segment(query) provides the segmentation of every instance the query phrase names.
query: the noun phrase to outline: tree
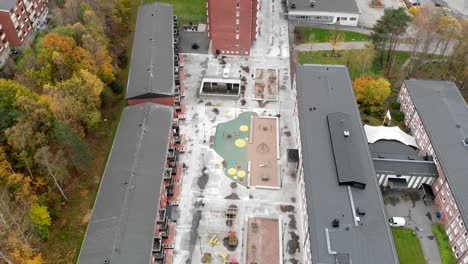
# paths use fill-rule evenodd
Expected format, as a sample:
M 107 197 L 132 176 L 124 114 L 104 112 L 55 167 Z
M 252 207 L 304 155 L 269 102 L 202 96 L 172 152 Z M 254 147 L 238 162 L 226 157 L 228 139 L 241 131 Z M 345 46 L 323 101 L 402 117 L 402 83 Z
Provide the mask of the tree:
M 391 64 L 394 56 L 394 52 L 398 43 L 400 36 L 405 33 L 411 19 L 411 18 L 407 13 L 405 8 L 401 7 L 397 9 L 385 9 L 384 14 L 376 23 L 373 28 L 373 32 L 371 35 L 371 39 L 378 50 L 381 67 L 383 70 L 383 64 L 384 54 L 386 51 L 386 59 L 387 75 L 390 74 L 391 68 Z
M 55 154 L 51 152 L 49 146 L 43 146 L 36 152 L 35 156 L 35 160 L 37 163 L 46 173 L 53 181 L 53 182 L 56 187 L 60 192 L 63 198 L 67 201 L 69 201 L 62 188 L 61 184 L 65 179 L 68 175 L 66 161 L 63 157 L 63 153 L 59 151 Z
M 443 44 L 442 52 L 442 56 L 444 56 L 447 50 L 448 45 L 454 40 L 459 39 L 461 36 L 462 31 L 461 33 L 462 28 L 461 24 L 456 18 L 449 16 L 442 16 L 438 19 L 437 23 L 437 27 L 439 30 L 438 32 L 440 37 Z
M 51 224 L 51 218 L 48 211 L 46 206 L 42 206 L 36 203 L 33 203 L 30 209 L 30 215 L 32 223 L 39 234 L 39 237 L 44 240 L 47 240 L 49 236 L 49 228 Z
M 333 57 L 335 54 L 335 49 L 338 48 L 339 44 L 340 43 L 344 41 L 345 37 L 346 36 L 335 28 L 332 32 L 332 37 L 331 35 L 330 41 L 332 45 L 332 50 L 330 55 Z
M 364 76 L 356 78 L 353 82 L 353 85 L 355 93 L 356 98 L 358 103 L 369 106 L 377 106 L 381 105 L 390 94 L 391 92 L 390 83 L 386 79 L 382 78 L 375 79 L 371 76 Z
M 389 81 L 383 78 L 379 78 L 369 83 L 369 85 L 366 91 L 364 101 L 365 101 L 370 105 L 378 105 L 378 106 L 382 105 L 386 98 L 390 95 L 391 91 L 391 86 Z
M 92 157 L 86 142 L 80 138 L 78 134 L 66 124 L 62 122 L 58 122 L 54 129 L 52 133 L 52 138 L 54 143 L 61 147 L 62 150 L 70 160 L 73 165 L 79 172 L 83 172 L 87 168 L 90 163 Z

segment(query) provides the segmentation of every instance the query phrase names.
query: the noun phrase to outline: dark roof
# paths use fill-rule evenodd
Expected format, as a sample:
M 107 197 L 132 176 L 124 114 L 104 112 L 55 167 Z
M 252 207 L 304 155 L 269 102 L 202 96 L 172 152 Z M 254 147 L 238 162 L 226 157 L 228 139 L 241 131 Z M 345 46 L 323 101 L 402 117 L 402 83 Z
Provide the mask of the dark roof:
M 380 140 L 368 145 L 369 147 L 376 172 L 380 174 L 400 175 L 411 176 L 436 177 L 438 176 L 437 168 L 431 156 L 425 157 L 419 156 L 417 151 L 411 147 L 400 142 L 391 140 Z
M 365 186 L 367 182 L 361 165 L 362 163 L 362 155 L 354 155 L 354 150 L 358 147 L 355 145 L 360 143 L 356 138 L 360 136 L 362 130 L 356 131 L 352 131 L 352 122 L 349 114 L 338 112 L 327 114 L 328 124 L 332 146 L 336 170 L 339 184 L 343 184 L 352 185 L 354 182 Z
M 126 95 L 127 99 L 149 98 L 166 96 L 170 96 L 174 94 L 174 74 L 173 29 L 173 9 L 172 5 L 163 3 L 155 3 L 146 5 L 139 8 L 133 43 L 131 62 Z
M 18 1 L 14 0 L 1 0 L 0 3 L 0 10 L 3 10 L 8 12 L 13 8 L 16 6 L 16 2 Z
M 308 12 L 333 12 L 356 13 L 360 13 L 359 9 L 355 0 L 314 0 L 315 2 L 314 7 L 311 7 L 311 0 L 288 0 L 288 13 L 303 12 L 301 13 Z M 291 9 L 291 4 L 294 3 L 296 7 L 295 9 Z
M 166 155 L 169 143 L 169 136 L 173 114 L 170 107 L 149 103 L 128 107 L 124 109 L 102 180 L 100 186 L 78 261 L 78 263 L 89 264 L 102 264 L 107 259 L 112 264 L 149 263 L 159 203 L 160 192 L 166 160 Z
M 307 203 L 308 225 L 310 236 L 310 243 L 313 263 L 333 263 L 386 264 L 392 264 L 399 263 L 385 211 L 383 201 L 371 160 L 359 113 L 356 104 L 348 71 L 345 66 L 320 65 L 297 65 L 297 99 L 305 189 Z M 336 112 L 347 113 L 350 119 L 349 126 L 352 134 L 350 139 L 354 141 L 354 148 L 352 153 L 359 164 L 359 170 L 367 183 L 364 189 L 360 189 L 347 186 L 339 185 L 327 118 L 328 114 Z M 359 212 L 365 212 L 364 216 L 360 215 L 361 220 L 356 227 L 354 214 L 359 208 Z M 340 228 L 332 228 L 332 222 L 336 218 L 340 224 Z M 338 254 L 329 254 L 329 248 Z M 351 206 L 356 207 L 354 213 Z M 352 199 L 348 191 L 352 194 Z
M 468 179 L 467 175 L 468 167 L 468 148 L 462 144 L 462 140 L 468 138 L 468 107 L 460 92 L 453 82 L 443 81 L 413 80 L 405 80 L 405 84 L 414 103 L 416 109 L 427 133 L 436 156 L 446 177 L 457 204 L 465 223 L 468 223 Z

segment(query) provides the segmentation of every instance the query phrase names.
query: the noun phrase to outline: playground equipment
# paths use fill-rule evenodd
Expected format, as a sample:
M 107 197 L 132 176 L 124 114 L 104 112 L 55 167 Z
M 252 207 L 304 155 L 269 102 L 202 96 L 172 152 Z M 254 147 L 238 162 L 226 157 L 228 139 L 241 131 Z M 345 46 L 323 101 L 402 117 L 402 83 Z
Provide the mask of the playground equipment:
M 228 241 L 228 245 L 232 247 L 234 247 L 238 245 L 238 240 L 236 232 L 231 230 L 232 231 L 229 231 Z
M 201 260 L 203 264 L 204 263 L 211 263 L 212 258 L 211 253 L 204 253 Z

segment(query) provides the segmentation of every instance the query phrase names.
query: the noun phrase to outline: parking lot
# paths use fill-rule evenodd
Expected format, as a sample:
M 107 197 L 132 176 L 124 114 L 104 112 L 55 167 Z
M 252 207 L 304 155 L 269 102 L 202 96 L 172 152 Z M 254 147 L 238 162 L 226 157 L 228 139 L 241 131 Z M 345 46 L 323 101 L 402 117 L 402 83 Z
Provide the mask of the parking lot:
M 436 239 L 432 231 L 432 226 L 441 222 L 436 216 L 437 210 L 432 202 L 424 202 L 421 198 L 422 196 L 418 190 L 413 191 L 405 190 L 391 190 L 383 193 L 388 217 L 404 217 L 406 221 L 406 225 L 405 227 L 413 229 L 416 233 L 421 243 L 421 245 L 425 258 L 427 264 L 442 264 Z

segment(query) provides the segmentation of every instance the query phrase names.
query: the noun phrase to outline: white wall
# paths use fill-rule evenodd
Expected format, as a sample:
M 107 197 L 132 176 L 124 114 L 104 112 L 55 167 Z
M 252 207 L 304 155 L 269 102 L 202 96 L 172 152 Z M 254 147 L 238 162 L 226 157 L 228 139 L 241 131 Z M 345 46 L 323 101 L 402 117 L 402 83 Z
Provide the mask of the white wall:
M 359 14 L 355 13 L 343 13 L 333 12 L 303 11 L 299 11 L 289 10 L 288 17 L 292 20 L 296 20 L 306 22 L 312 22 L 328 24 L 333 24 L 337 22 L 337 18 L 340 17 L 339 25 L 353 26 L 357 26 L 357 25 L 359 18 Z M 315 20 L 313 20 L 306 18 L 296 18 L 296 16 L 300 16 L 321 17 L 332 17 L 331 21 L 324 22 L 320 22 Z M 351 18 L 356 18 L 352 22 Z M 343 19 L 346 18 L 345 20 Z

